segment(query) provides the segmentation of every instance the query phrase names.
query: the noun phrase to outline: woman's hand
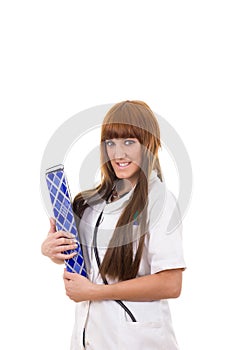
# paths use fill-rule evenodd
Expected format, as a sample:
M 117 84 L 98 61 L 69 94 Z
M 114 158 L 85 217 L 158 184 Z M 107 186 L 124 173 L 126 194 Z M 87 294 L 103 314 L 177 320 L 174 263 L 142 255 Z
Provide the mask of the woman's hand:
M 85 277 L 84 277 L 79 274 L 75 273 L 71 273 L 65 270 L 64 273 L 63 277 L 67 296 L 72 300 L 76 302 L 78 302 L 90 300 L 94 300 L 95 298 L 96 289 L 98 288 L 98 285 L 91 282 Z
M 54 262 L 60 264 L 64 263 L 64 259 L 69 259 L 75 256 L 77 253 L 74 252 L 70 254 L 66 254 L 64 253 L 65 251 L 75 249 L 77 246 L 75 236 L 68 232 L 62 231 L 58 231 L 56 232 L 55 220 L 52 218 L 50 218 L 50 229 L 47 237 L 42 244 L 41 249 L 43 255 L 47 256 Z

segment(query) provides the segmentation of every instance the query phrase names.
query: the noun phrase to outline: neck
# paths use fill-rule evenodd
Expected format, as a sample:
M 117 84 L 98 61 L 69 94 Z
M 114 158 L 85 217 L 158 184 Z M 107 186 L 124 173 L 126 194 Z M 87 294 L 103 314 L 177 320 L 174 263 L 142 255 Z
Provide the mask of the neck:
M 121 180 L 117 181 L 116 186 L 116 191 L 120 197 L 126 193 L 130 192 L 134 186 L 133 185 L 129 180 L 125 179 L 119 179 Z
M 133 186 L 130 181 L 125 179 L 121 179 L 115 183 L 114 189 L 113 189 L 111 197 L 109 198 L 109 202 L 111 202 L 115 201 L 119 199 L 125 195 L 132 190 Z

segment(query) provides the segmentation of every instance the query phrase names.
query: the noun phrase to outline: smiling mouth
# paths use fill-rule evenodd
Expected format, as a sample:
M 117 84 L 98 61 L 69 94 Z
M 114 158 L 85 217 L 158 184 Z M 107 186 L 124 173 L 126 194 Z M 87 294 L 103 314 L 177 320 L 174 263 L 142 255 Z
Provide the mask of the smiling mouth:
M 131 162 L 116 162 L 117 166 L 121 168 L 125 168 L 131 164 Z

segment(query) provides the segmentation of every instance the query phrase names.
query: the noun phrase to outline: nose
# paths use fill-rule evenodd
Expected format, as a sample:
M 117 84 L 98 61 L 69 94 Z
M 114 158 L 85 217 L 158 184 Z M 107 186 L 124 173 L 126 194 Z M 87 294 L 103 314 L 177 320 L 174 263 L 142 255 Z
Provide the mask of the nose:
M 122 143 L 117 143 L 115 147 L 114 158 L 124 158 L 126 155 L 126 153 L 124 145 L 120 144 Z

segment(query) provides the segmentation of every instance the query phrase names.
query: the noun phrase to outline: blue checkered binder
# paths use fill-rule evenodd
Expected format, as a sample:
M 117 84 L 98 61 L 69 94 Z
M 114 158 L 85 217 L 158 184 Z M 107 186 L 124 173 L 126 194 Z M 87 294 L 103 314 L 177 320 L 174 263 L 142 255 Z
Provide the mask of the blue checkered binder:
M 50 196 L 54 214 L 56 222 L 56 226 L 57 230 L 61 230 L 65 231 L 70 232 L 76 236 L 77 242 L 78 247 L 74 250 L 63 252 L 67 254 L 77 251 L 75 252 L 79 253 L 72 258 L 65 260 L 66 267 L 67 271 L 71 272 L 75 272 L 80 274 L 86 277 L 87 275 L 83 256 L 77 229 L 72 208 L 70 192 L 69 191 L 67 179 L 65 174 L 63 165 L 60 165 L 53 167 L 46 170 L 46 180 Z

